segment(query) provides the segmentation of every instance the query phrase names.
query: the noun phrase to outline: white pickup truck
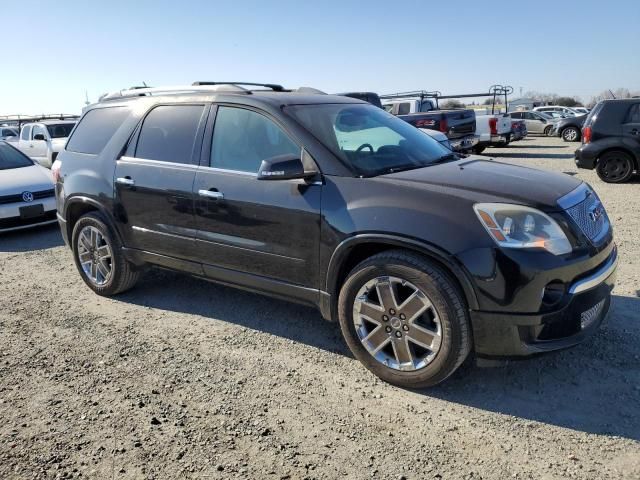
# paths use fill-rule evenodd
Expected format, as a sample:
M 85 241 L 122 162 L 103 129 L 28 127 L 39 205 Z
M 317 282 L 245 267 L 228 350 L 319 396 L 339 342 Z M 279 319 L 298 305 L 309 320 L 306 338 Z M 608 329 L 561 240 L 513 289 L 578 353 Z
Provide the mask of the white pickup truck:
M 511 140 L 512 128 L 512 124 L 511 117 L 507 114 L 500 113 L 494 114 L 489 114 L 482 110 L 476 112 L 476 136 L 478 136 L 478 143 L 473 149 L 474 153 L 479 154 L 483 152 L 485 148 L 490 146 L 499 147 L 508 145 Z
M 63 149 L 76 121 L 56 120 L 44 120 L 39 122 L 25 123 L 22 127 L 20 133 L 19 140 L 12 144 L 33 160 L 50 169 L 59 152 Z

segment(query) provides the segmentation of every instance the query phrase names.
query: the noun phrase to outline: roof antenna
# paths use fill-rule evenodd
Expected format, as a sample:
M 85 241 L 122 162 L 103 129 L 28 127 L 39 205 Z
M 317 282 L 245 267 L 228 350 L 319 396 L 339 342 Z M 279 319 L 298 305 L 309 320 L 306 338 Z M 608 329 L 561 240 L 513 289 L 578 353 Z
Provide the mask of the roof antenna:
M 86 89 L 85 91 L 85 104 L 86 106 L 90 105 L 90 104 L 88 97 L 88 93 Z
M 148 88 L 148 86 L 144 80 L 142 83 L 145 88 Z

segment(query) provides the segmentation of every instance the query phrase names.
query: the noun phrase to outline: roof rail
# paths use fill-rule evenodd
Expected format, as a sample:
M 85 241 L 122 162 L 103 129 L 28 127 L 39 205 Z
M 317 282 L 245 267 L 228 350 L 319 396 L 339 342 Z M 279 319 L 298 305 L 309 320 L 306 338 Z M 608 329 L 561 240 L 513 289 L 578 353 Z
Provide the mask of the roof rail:
M 270 89 L 274 91 L 286 91 L 282 85 L 266 83 L 240 82 L 233 82 L 201 81 L 197 81 L 192 84 L 192 86 L 203 86 L 226 85 L 231 85 L 238 86 L 236 85 L 255 86 L 264 87 Z
M 413 91 L 403 92 L 381 95 L 378 96 L 382 99 L 389 99 L 418 97 L 422 99 L 425 98 L 437 98 L 441 96 L 441 91 L 431 91 L 419 90 L 417 91 Z
M 81 115 L 73 114 L 43 114 L 41 115 L 8 115 L 0 116 L 0 123 L 16 125 L 20 127 L 22 124 L 29 123 L 38 122 L 46 120 L 64 120 L 69 121 L 78 119 Z
M 202 85 L 180 86 L 155 87 L 141 88 L 137 87 L 104 94 L 99 98 L 98 102 L 122 99 L 123 98 L 169 94 L 206 92 L 251 94 L 250 91 L 239 86 L 230 84 L 216 84 L 214 85 Z

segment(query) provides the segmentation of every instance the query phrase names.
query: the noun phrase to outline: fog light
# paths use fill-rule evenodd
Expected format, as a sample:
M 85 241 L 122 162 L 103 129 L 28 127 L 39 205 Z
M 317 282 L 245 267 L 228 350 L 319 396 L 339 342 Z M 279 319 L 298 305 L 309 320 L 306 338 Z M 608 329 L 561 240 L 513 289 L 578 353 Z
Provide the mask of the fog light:
M 542 292 L 542 303 L 548 307 L 553 306 L 557 304 L 561 301 L 564 296 L 566 292 L 566 287 L 564 283 L 559 281 L 552 281 L 546 285 Z

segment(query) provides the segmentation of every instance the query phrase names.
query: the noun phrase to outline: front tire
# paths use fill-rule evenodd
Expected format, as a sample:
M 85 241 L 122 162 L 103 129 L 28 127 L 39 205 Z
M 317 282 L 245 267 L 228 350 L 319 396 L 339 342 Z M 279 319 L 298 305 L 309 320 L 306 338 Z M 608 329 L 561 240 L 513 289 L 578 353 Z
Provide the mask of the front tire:
M 551 133 L 553 128 L 552 126 L 549 126 L 545 127 L 543 134 L 546 136 L 551 136 Z
M 623 183 L 629 180 L 633 174 L 634 168 L 634 164 L 632 158 L 626 153 L 618 151 L 604 153 L 598 160 L 596 171 L 600 179 L 607 183 Z
M 75 264 L 84 282 L 96 293 L 103 296 L 111 296 L 125 291 L 133 287 L 139 278 L 139 271 L 129 262 L 125 259 L 122 253 L 122 247 L 117 237 L 100 214 L 92 212 L 81 217 L 75 224 L 72 235 L 72 248 Z
M 484 151 L 486 147 L 484 146 L 475 146 L 477 147 L 473 147 L 472 151 L 476 154 L 480 155 Z
M 471 350 L 471 331 L 463 296 L 448 274 L 439 267 L 420 255 L 400 250 L 390 250 L 376 255 L 362 262 L 351 271 L 340 291 L 338 306 L 340 327 L 347 344 L 354 355 L 366 368 L 385 381 L 406 388 L 421 388 L 435 385 L 447 379 L 465 360 Z
M 566 127 L 562 132 L 562 139 L 566 142 L 575 142 L 580 141 L 580 131 L 575 127 Z

